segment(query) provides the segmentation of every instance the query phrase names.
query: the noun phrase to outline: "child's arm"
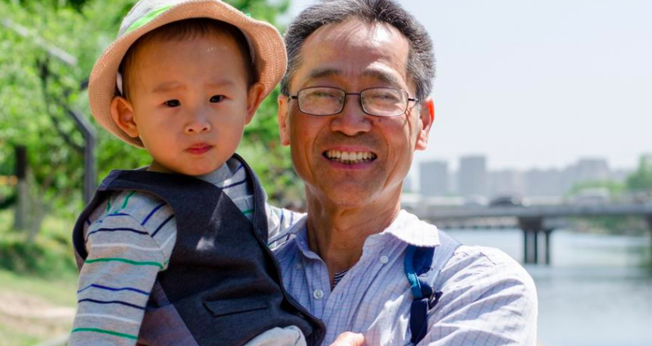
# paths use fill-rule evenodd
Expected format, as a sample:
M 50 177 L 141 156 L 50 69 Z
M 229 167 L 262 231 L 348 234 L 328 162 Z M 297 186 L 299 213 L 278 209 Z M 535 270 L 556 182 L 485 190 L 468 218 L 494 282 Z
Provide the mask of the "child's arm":
M 280 234 L 284 232 L 295 224 L 307 214 L 304 213 L 300 213 L 285 209 L 272 206 L 266 203 L 266 208 L 268 223 L 268 239 L 271 239 Z
M 88 229 L 87 242 L 88 256 L 80 272 L 78 296 L 78 308 L 69 345 L 135 345 L 150 292 L 156 279 L 157 273 L 165 267 L 165 256 L 161 246 L 136 219 L 126 214 L 106 217 L 101 223 L 96 222 Z

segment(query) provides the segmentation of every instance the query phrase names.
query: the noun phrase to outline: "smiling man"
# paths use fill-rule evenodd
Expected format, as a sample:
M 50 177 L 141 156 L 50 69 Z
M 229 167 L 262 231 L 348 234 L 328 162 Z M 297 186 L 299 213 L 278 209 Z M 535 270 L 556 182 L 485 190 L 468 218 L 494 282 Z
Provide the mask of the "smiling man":
M 434 117 L 434 103 L 429 95 L 434 74 L 434 59 L 431 40 L 423 27 L 392 0 L 332 0 L 319 3 L 303 11 L 290 25 L 285 38 L 288 48 L 289 64 L 279 99 L 279 123 L 283 145 L 290 145 L 295 169 L 305 183 L 308 216 L 289 231 L 276 238 L 282 244 L 275 250 L 282 267 L 284 283 L 295 298 L 327 325 L 326 345 L 346 330 L 363 334 L 367 345 L 535 345 L 536 336 L 537 299 L 533 281 L 520 265 L 499 250 L 462 245 L 436 228 L 401 209 L 400 202 L 402 183 L 409 170 L 415 150 L 425 150 Z

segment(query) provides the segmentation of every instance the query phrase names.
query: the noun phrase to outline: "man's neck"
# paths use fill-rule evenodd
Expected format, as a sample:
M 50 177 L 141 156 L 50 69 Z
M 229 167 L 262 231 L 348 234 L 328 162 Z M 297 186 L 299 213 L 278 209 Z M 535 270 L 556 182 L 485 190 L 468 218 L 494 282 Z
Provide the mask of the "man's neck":
M 394 203 L 386 201 L 377 205 L 372 204 L 359 207 L 348 207 L 337 206 L 326 203 L 322 203 L 317 199 L 308 197 L 308 218 L 307 222 L 309 246 L 312 251 L 318 254 L 327 266 L 332 281 L 334 274 L 351 268 L 361 258 L 364 242 L 368 236 L 381 232 L 389 226 L 396 218 L 400 209 L 398 197 Z

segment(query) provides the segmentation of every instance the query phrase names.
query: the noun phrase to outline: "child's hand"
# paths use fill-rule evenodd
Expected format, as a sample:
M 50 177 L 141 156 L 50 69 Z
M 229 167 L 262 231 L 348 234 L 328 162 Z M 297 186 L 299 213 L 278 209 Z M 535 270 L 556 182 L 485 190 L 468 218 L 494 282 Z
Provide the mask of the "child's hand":
M 364 342 L 364 338 L 362 334 L 355 333 L 351 332 L 345 332 L 340 334 L 337 338 L 330 346 L 362 346 Z

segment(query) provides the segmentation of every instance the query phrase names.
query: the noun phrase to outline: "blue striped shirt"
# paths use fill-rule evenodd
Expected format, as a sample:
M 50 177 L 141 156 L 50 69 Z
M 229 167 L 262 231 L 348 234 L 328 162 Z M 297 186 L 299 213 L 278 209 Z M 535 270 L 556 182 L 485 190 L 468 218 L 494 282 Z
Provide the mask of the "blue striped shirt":
M 366 345 L 383 346 L 410 344 L 409 317 L 412 297 L 404 269 L 404 252 L 408 244 L 437 247 L 440 243 L 437 227 L 422 221 L 405 211 L 401 211 L 391 225 L 382 232 L 368 237 L 364 243 L 362 256 L 331 291 L 328 268 L 317 254 L 309 249 L 305 218 L 278 237 L 283 243 L 274 249 L 281 265 L 284 283 L 290 293 L 313 314 L 324 321 L 328 330 L 323 345 L 330 345 L 341 332 L 350 331 L 364 334 Z M 472 246 L 460 246 L 446 264 L 438 263 L 437 250 L 433 262 L 443 268 L 432 286 L 443 292 L 441 300 L 428 314 L 428 333 L 418 345 L 536 345 L 537 301 L 535 285 L 529 274 L 516 262 L 504 253 L 496 249 Z

